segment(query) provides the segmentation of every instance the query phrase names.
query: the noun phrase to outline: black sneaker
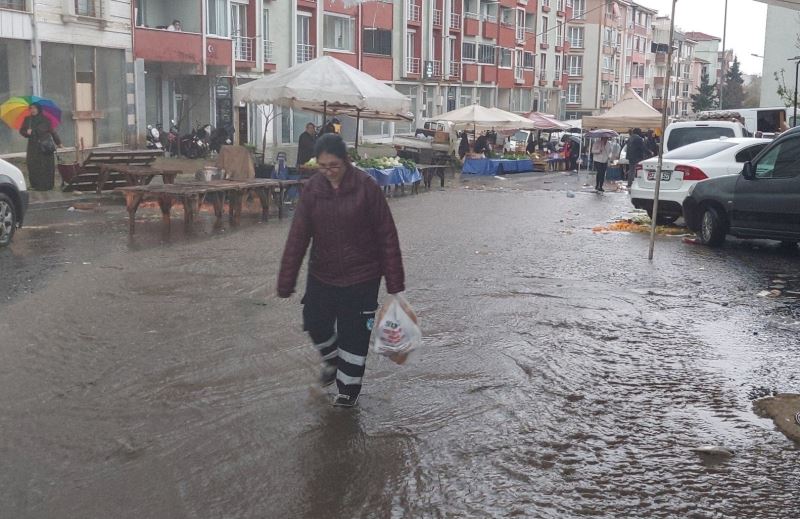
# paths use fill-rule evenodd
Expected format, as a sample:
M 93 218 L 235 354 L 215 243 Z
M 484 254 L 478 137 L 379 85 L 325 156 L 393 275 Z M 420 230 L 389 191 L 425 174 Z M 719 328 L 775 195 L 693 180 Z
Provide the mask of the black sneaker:
M 328 365 L 323 365 L 321 371 L 319 380 L 321 387 L 325 387 L 329 386 L 335 382 L 337 373 L 337 367 Z
M 335 398 L 333 402 L 333 406 L 338 407 L 346 407 L 350 408 L 355 406 L 358 399 L 358 395 L 354 396 L 344 395 L 339 393 Z

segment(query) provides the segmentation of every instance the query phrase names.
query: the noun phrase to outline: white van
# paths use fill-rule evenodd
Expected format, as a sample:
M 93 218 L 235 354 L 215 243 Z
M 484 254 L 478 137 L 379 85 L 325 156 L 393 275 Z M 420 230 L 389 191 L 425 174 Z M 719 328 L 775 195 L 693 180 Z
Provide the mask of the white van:
M 702 141 L 717 139 L 721 137 L 731 138 L 750 137 L 754 136 L 743 125 L 737 122 L 725 121 L 709 120 L 705 121 L 675 122 L 668 125 L 665 131 L 664 140 L 664 151 L 668 152 L 686 145 Z
M 793 119 L 793 108 L 779 107 L 765 107 L 763 108 L 747 108 L 703 111 L 697 114 L 697 120 L 707 122 L 714 119 L 729 120 L 736 116 L 740 117 L 748 131 L 754 134 L 758 132 L 766 134 L 775 134 L 780 132 L 783 126 L 792 127 L 797 124 L 792 123 Z

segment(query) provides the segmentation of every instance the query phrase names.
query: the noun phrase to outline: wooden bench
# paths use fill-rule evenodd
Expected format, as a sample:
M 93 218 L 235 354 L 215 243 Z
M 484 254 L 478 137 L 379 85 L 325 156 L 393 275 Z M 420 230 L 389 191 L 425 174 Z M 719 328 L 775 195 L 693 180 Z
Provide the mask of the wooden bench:
M 184 225 L 188 232 L 191 228 L 201 205 L 206 199 L 213 205 L 218 223 L 223 216 L 225 199 L 228 200 L 230 221 L 234 224 L 239 224 L 243 201 L 248 194 L 253 193 L 259 200 L 262 207 L 262 218 L 267 220 L 271 195 L 277 191 L 282 195 L 288 188 L 296 186 L 302 188 L 303 182 L 298 180 L 251 179 L 239 181 L 229 181 L 225 180 L 179 184 L 147 185 L 132 186 L 115 188 L 115 192 L 123 194 L 126 200 L 126 208 L 129 215 L 129 233 L 135 234 L 135 215 L 141 202 L 146 199 L 156 199 L 162 212 L 162 219 L 167 229 L 171 228 L 170 211 L 174 203 L 182 203 L 184 210 Z M 282 203 L 278 210 L 279 219 L 283 216 Z
M 174 184 L 176 176 L 182 172 L 181 170 L 174 170 L 155 168 L 148 166 L 135 166 L 104 163 L 100 165 L 100 173 L 97 182 L 97 194 L 100 194 L 108 180 L 115 172 L 123 175 L 128 186 L 149 185 L 152 180 L 155 176 L 161 176 L 164 184 Z
M 150 167 L 157 158 L 163 156 L 163 150 L 132 150 L 130 151 L 92 151 L 81 164 L 59 164 L 59 171 L 64 182 L 62 190 L 66 192 L 75 191 L 99 191 L 103 189 L 114 189 L 128 184 L 128 180 L 123 172 L 109 170 L 109 174 L 104 178 L 101 187 L 101 169 L 105 166 L 133 166 Z

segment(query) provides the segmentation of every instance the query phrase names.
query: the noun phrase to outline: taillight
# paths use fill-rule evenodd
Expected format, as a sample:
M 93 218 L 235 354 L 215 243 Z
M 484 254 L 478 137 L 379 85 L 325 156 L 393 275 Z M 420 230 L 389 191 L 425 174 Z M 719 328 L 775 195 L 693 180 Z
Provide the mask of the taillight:
M 708 178 L 707 176 L 701 169 L 691 166 L 680 165 L 680 166 L 675 167 L 675 171 L 679 171 L 683 173 L 683 180 L 688 181 L 699 181 L 704 180 Z
M 641 173 L 643 170 L 643 166 L 641 165 L 637 165 L 635 170 L 635 174 L 636 178 L 643 178 L 643 174 L 642 176 Z

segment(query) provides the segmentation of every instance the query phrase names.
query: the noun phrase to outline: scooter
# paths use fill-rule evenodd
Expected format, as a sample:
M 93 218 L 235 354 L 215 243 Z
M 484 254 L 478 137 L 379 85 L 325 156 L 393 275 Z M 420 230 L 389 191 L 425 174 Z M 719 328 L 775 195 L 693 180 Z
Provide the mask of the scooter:
M 155 149 L 159 150 L 163 149 L 163 146 L 161 138 L 161 132 L 158 128 L 148 124 L 146 134 L 146 149 Z
M 210 136 L 210 125 L 207 125 L 198 129 L 193 129 L 190 133 L 185 135 L 180 138 L 180 150 L 183 155 L 190 159 L 194 159 L 208 156 L 208 151 L 207 136 Z

